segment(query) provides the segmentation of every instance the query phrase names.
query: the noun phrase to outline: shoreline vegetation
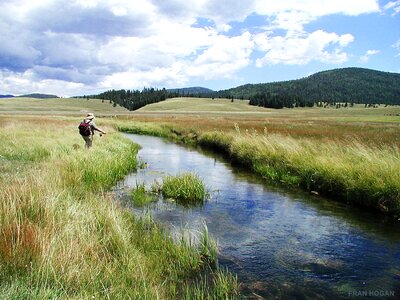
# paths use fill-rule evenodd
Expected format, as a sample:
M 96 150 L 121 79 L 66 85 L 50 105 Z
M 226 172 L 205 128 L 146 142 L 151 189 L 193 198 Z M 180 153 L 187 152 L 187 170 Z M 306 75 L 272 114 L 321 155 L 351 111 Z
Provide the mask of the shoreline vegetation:
M 398 218 L 400 214 L 400 153 L 399 147 L 395 143 L 381 144 L 367 143 L 359 140 L 343 142 L 339 140 L 298 137 L 276 133 L 269 133 L 267 127 L 262 130 L 242 130 L 237 123 L 232 123 L 232 129 L 204 129 L 200 127 L 192 129 L 180 123 L 174 124 L 150 121 L 132 121 L 124 120 L 117 124 L 118 131 L 152 135 L 168 138 L 175 141 L 206 147 L 225 154 L 235 163 L 245 167 L 266 180 L 292 187 L 298 187 L 317 195 L 323 195 L 335 200 L 343 201 L 347 203 L 380 211 Z
M 139 147 L 109 127 L 107 138 L 95 136 L 95 146 L 88 152 L 84 150 L 83 141 L 71 121 L 41 118 L 29 120 L 18 118 L 0 118 L 0 172 L 0 298 L 9 299 L 47 298 L 56 299 L 177 299 L 236 299 L 238 289 L 236 276 L 216 267 L 216 247 L 206 230 L 196 239 L 176 241 L 148 216 L 136 216 L 115 201 L 109 190 L 119 180 L 137 166 L 136 155 Z

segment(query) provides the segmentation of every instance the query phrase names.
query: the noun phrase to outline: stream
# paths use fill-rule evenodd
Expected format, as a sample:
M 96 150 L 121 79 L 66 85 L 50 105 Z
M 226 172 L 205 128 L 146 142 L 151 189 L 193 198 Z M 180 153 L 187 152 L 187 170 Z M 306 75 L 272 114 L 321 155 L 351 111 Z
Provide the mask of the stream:
M 192 171 L 202 178 L 211 196 L 201 207 L 184 207 L 172 202 L 160 200 L 144 208 L 132 207 L 134 213 L 140 214 L 146 211 L 150 211 L 154 220 L 161 223 L 174 235 L 178 236 L 182 234 L 182 230 L 197 233 L 202 231 L 203 223 L 207 225 L 210 235 L 218 242 L 219 256 L 219 264 L 238 275 L 242 293 L 246 298 L 311 299 L 400 299 L 400 225 L 391 219 L 370 211 L 366 211 L 304 192 L 291 190 L 267 184 L 248 172 L 235 167 L 220 156 L 200 149 L 194 149 L 175 144 L 156 137 L 126 134 L 128 138 L 141 146 L 138 155 L 139 160 L 146 163 L 147 167 L 136 171 L 129 175 L 114 188 L 121 201 L 126 201 L 130 189 L 135 188 L 137 184 L 143 183 L 149 188 L 155 181 L 162 182 L 162 177 Z

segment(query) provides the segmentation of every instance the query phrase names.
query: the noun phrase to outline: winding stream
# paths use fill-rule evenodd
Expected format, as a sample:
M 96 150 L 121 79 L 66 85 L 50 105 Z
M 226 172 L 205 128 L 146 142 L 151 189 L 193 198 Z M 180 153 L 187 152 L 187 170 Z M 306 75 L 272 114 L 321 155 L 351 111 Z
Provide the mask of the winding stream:
M 246 296 L 258 295 L 266 298 L 309 299 L 367 298 L 388 299 L 400 298 L 400 228 L 399 224 L 370 212 L 363 211 L 307 193 L 288 191 L 282 188 L 268 186 L 248 173 L 233 167 L 219 156 L 177 145 L 156 137 L 127 134 L 128 138 L 142 146 L 137 157 L 148 164 L 147 168 L 134 172 L 115 187 L 122 200 L 128 190 L 143 182 L 149 187 L 157 180 L 161 182 L 162 176 L 175 175 L 192 170 L 202 178 L 211 194 L 211 199 L 201 207 L 185 208 L 174 203 L 166 202 L 161 200 L 145 209 L 150 210 L 154 219 L 162 223 L 174 234 L 179 235 L 183 228 L 195 232 L 201 231 L 204 221 L 212 237 L 218 241 L 220 255 L 219 263 L 238 275 L 239 281 L 243 282 L 242 293 Z M 140 213 L 144 208 L 133 208 Z

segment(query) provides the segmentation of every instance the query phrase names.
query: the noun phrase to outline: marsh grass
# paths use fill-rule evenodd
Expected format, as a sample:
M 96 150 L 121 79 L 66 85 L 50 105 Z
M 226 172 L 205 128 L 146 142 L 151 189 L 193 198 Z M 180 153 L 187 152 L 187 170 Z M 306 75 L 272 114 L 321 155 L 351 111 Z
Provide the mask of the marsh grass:
M 137 146 L 107 127 L 108 135 L 95 140 L 93 148 L 88 152 L 83 149 L 84 142 L 78 134 L 74 123 L 57 122 L 57 132 L 50 126 L 53 122 L 44 119 L 39 122 L 26 122 L 22 120 L 3 122 L 0 131 L 2 139 L 0 154 L 5 162 L 18 165 L 19 169 L 7 168 L 7 177 L 0 177 L 0 298 L 5 299 L 128 299 L 175 299 L 176 295 L 185 293 L 184 286 L 191 290 L 190 280 L 202 269 L 207 268 L 209 261 L 197 246 L 189 243 L 177 243 L 161 228 L 149 218 L 138 218 L 119 206 L 106 190 L 136 165 Z M 25 131 L 29 124 L 30 134 Z
M 234 160 L 246 166 L 267 179 L 280 182 L 286 185 L 299 186 L 307 190 L 338 198 L 348 202 L 396 214 L 400 213 L 400 180 L 399 173 L 394 170 L 400 169 L 400 155 L 399 148 L 395 146 L 369 146 L 356 142 L 345 145 L 339 142 L 329 141 L 322 143 L 307 139 L 297 139 L 292 137 L 273 135 L 235 134 L 227 138 L 226 134 L 216 132 L 203 135 L 202 143 L 214 145 L 218 145 L 218 148 L 228 152 Z
M 185 173 L 175 176 L 168 176 L 163 178 L 163 182 L 161 187 L 161 191 L 162 195 L 166 198 L 171 198 L 175 199 L 179 203 L 185 205 L 191 205 L 202 204 L 206 200 L 209 195 L 204 184 L 199 176 L 193 173 Z
M 141 184 L 137 183 L 135 188 L 131 190 L 130 195 L 131 195 L 132 203 L 136 206 L 144 206 L 153 202 L 155 202 L 159 199 L 156 193 L 147 190 L 144 183 Z

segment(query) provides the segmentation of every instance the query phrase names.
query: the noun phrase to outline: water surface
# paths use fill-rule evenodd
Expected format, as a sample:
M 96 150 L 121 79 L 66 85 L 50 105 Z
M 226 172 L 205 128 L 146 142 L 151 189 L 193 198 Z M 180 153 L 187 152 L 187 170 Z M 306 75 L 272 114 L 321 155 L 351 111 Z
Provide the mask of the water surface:
M 205 221 L 212 237 L 218 241 L 220 255 L 219 262 L 233 272 L 238 274 L 239 281 L 243 282 L 241 291 L 249 298 L 257 295 L 267 298 L 300 299 L 317 299 L 359 298 L 367 293 L 369 298 L 400 298 L 400 227 L 390 219 L 317 196 L 267 185 L 247 172 L 234 168 L 220 157 L 205 152 L 198 149 L 191 149 L 165 141 L 160 138 L 128 134 L 127 136 L 142 147 L 138 154 L 139 159 L 147 163 L 147 167 L 131 174 L 116 187 L 120 196 L 139 183 L 144 183 L 149 187 L 156 181 L 161 182 L 162 177 L 193 171 L 203 179 L 212 198 L 200 207 L 186 208 L 172 202 L 160 201 L 148 207 L 154 219 L 162 223 L 174 234 L 180 234 L 183 228 L 195 233 L 200 231 Z M 144 208 L 134 208 L 139 214 Z

